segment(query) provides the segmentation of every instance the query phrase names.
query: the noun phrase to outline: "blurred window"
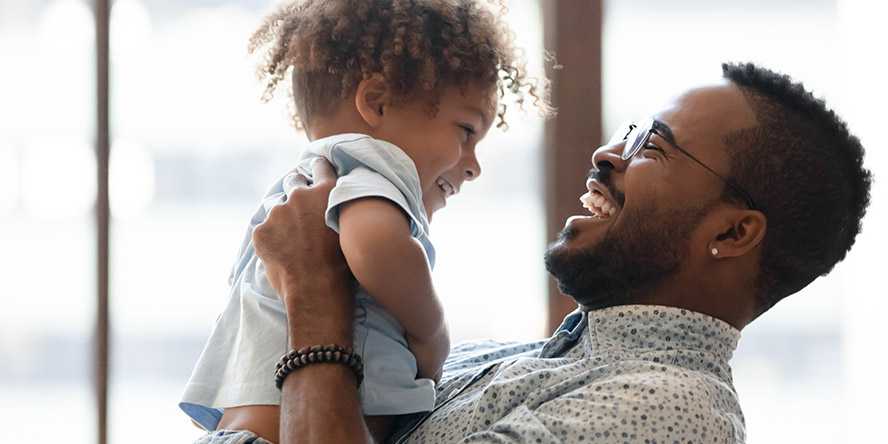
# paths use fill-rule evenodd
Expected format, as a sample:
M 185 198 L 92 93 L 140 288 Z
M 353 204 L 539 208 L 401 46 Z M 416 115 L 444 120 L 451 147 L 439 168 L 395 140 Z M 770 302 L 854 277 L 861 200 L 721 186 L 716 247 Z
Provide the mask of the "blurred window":
M 0 52 L 3 66 L 0 70 L 0 246 L 0 274 L 4 280 L 0 296 L 0 391 L 0 442 L 96 442 L 96 411 L 92 383 L 92 335 L 96 303 L 96 266 L 93 204 L 96 193 L 96 168 L 93 144 L 95 127 L 94 56 L 95 47 L 93 14 L 82 0 L 27 1 L 0 0 Z

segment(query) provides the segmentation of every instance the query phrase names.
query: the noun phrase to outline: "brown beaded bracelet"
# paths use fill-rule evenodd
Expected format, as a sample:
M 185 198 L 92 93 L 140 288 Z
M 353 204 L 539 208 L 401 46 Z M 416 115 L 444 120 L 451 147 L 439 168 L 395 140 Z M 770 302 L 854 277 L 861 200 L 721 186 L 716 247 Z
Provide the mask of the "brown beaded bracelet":
M 358 386 L 362 383 L 363 377 L 363 363 L 361 357 L 348 348 L 332 344 L 330 345 L 318 345 L 302 348 L 298 350 L 293 350 L 282 356 L 276 365 L 275 376 L 275 384 L 278 389 L 281 389 L 285 378 L 291 373 L 298 369 L 311 364 L 320 363 L 339 363 L 349 366 L 355 374 Z

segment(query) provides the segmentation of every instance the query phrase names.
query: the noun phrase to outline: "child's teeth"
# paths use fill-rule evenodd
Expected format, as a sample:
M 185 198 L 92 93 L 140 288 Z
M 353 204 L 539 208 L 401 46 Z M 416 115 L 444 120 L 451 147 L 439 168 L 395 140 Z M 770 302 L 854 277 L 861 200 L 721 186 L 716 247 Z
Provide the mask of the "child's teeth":
M 454 194 L 454 190 L 452 186 L 447 182 L 443 179 L 439 178 L 436 182 L 437 185 L 445 192 L 448 196 Z

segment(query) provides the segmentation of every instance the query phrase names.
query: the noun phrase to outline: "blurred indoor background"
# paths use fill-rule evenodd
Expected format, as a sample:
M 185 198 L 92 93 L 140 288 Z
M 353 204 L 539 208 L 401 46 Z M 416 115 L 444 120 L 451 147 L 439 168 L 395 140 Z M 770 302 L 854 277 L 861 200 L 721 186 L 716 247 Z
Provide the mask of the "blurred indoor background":
M 246 225 L 266 186 L 291 166 L 306 138 L 289 126 L 283 100 L 262 104 L 253 60 L 246 54 L 247 39 L 274 0 L 115 0 L 110 15 L 110 166 L 110 360 L 108 439 L 111 443 L 189 442 L 201 434 L 176 407 L 182 388 L 227 295 L 227 275 Z M 640 115 L 696 82 L 718 79 L 722 61 L 754 61 L 791 74 L 828 100 L 868 148 L 867 163 L 876 175 L 872 205 L 854 251 L 831 274 L 783 302 L 745 331 L 733 361 L 735 383 L 745 412 L 750 444 L 866 442 L 880 441 L 886 389 L 881 378 L 886 361 L 883 327 L 888 295 L 881 278 L 888 220 L 888 157 L 884 149 L 880 109 L 888 100 L 884 88 L 887 7 L 881 2 L 843 0 L 657 1 L 604 1 L 601 34 L 601 123 L 606 136 L 623 120 Z M 97 406 L 93 373 L 96 312 L 96 41 L 92 2 L 85 0 L 0 0 L 0 247 L 0 442 L 97 443 Z M 532 115 L 513 115 L 508 132 L 493 130 L 477 152 L 485 172 L 436 217 L 432 235 L 439 252 L 435 278 L 455 338 L 535 339 L 546 336 L 549 282 L 542 263 L 546 234 L 544 122 Z M 542 4 L 552 0 L 512 0 L 509 16 L 534 72 L 542 73 L 544 40 Z M 601 140 L 589 140 L 585 148 L 589 155 Z

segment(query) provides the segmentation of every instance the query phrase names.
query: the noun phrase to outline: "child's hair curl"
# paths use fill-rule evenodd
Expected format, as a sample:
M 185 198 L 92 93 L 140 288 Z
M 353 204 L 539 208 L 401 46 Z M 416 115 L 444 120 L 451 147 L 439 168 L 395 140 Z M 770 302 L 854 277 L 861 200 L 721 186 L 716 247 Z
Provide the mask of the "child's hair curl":
M 249 48 L 250 53 L 263 52 L 265 57 L 258 73 L 266 85 L 264 100 L 269 100 L 283 78 L 292 75 L 291 91 L 295 106 L 292 115 L 294 125 L 301 129 L 316 115 L 322 115 L 342 100 L 353 94 L 360 81 L 380 74 L 391 90 L 393 101 L 403 102 L 431 92 L 433 111 L 442 89 L 453 86 L 463 88 L 471 83 L 494 88 L 501 99 L 508 95 L 522 108 L 527 95 L 543 116 L 551 114 L 547 80 L 527 77 L 525 60 L 513 45 L 514 35 L 505 23 L 506 6 L 496 1 L 498 7 L 491 10 L 476 0 L 296 0 L 287 2 L 266 18 L 250 39 Z M 497 109 L 498 127 L 505 127 L 506 105 L 502 102 Z

